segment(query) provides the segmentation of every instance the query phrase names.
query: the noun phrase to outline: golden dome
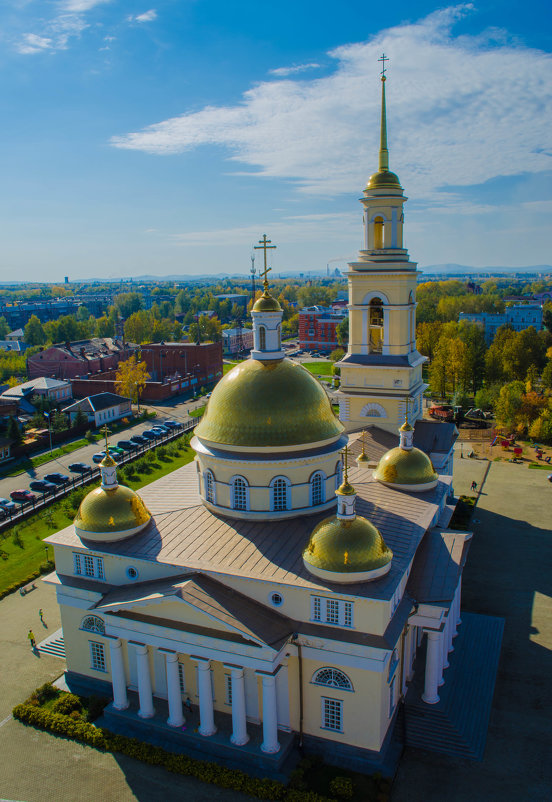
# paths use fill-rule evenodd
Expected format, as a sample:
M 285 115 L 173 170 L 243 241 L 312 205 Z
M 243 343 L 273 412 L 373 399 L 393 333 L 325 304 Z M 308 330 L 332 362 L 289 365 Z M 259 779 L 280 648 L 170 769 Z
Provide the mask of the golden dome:
M 399 430 L 400 431 L 410 432 L 414 431 L 414 428 L 407 422 L 409 421 L 405 421 L 401 426 Z
M 339 495 L 355 495 L 356 493 L 355 489 L 349 482 L 347 478 L 345 478 L 341 485 L 335 492 Z
M 116 461 L 114 460 L 108 452 L 101 462 L 99 467 L 113 467 L 117 465 Z
M 430 489 L 435 486 L 438 478 L 429 456 L 418 448 L 404 449 L 399 446 L 388 451 L 380 460 L 374 474 L 374 478 L 383 483 L 395 486 L 418 486 L 418 489 Z
M 390 188 L 402 190 L 399 180 L 397 175 L 387 170 L 380 170 L 370 176 L 366 186 L 366 189 Z
M 312 573 L 325 572 L 332 572 L 340 574 L 357 574 L 378 571 L 391 563 L 393 552 L 387 547 L 379 530 L 363 516 L 357 516 L 350 520 L 341 520 L 333 516 L 325 519 L 316 526 L 312 533 L 308 544 L 303 553 L 303 559 L 308 569 L 315 569 Z
M 220 380 L 213 391 L 204 415 L 195 431 L 196 437 L 215 443 L 247 447 L 285 447 L 326 441 L 340 436 L 344 428 L 335 415 L 330 402 L 321 384 L 302 366 L 287 359 L 268 361 L 248 359 L 235 367 Z
M 256 301 L 252 308 L 252 312 L 282 312 L 282 309 L 277 299 L 270 295 L 266 289 L 265 290 L 262 295 Z
M 367 455 L 363 452 L 356 458 L 356 463 L 364 464 L 370 462 L 370 461 Z
M 88 493 L 81 503 L 74 523 L 78 534 L 87 539 L 107 542 L 119 540 L 134 534 L 144 528 L 152 517 L 140 497 L 132 490 L 126 486 L 118 485 L 112 489 L 97 488 Z

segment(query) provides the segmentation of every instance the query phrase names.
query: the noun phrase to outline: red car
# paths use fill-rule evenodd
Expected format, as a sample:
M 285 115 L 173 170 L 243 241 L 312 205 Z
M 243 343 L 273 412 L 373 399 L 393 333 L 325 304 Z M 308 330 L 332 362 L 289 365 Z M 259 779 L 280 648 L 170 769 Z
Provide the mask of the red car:
M 27 502 L 37 501 L 37 496 L 33 493 L 25 489 L 19 489 L 11 492 L 10 496 L 14 501 Z

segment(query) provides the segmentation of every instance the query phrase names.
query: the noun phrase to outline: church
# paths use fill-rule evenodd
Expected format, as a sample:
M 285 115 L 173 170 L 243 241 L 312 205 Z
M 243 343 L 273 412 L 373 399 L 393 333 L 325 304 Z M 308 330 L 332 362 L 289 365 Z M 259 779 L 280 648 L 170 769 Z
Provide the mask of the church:
M 438 708 L 448 677 L 449 656 L 461 640 L 461 579 L 471 535 L 447 529 L 453 511 L 452 456 L 456 433 L 455 425 L 422 420 L 422 362 L 415 340 L 416 269 L 403 246 L 403 192 L 397 176 L 389 171 L 383 74 L 379 170 L 369 180 L 363 195 L 365 248 L 349 270 L 350 346 L 341 363 L 340 418 L 336 417 L 324 388 L 306 369 L 286 358 L 281 343 L 282 308 L 269 287 L 265 253 L 264 291 L 252 308 L 254 345 L 250 358 L 234 367 L 216 386 L 192 439 L 195 461 L 134 492 L 118 483 L 115 461 L 108 454 L 101 464 L 101 485 L 85 496 L 73 525 L 46 539 L 55 549 L 56 572 L 46 579 L 56 587 L 66 651 L 68 687 L 109 697 L 105 726 L 191 754 L 277 777 L 298 746 L 331 762 L 366 772 L 382 766 L 392 745 L 401 700 L 417 680 L 422 712 Z

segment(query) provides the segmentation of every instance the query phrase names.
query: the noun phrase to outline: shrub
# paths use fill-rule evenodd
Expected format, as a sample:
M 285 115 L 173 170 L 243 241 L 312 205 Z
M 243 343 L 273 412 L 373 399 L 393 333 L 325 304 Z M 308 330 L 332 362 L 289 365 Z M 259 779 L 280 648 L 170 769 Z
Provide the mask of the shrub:
M 94 443 L 95 441 L 95 437 L 92 431 L 90 429 L 86 431 L 84 436 L 86 440 L 90 443 Z
M 52 706 L 52 710 L 53 712 L 62 714 L 67 716 L 76 711 L 80 713 L 82 710 L 82 704 L 80 698 L 74 694 L 70 693 L 63 693 Z
M 87 721 L 92 722 L 96 720 L 103 712 L 104 707 L 108 704 L 108 700 L 100 697 L 91 696 L 88 701 Z
M 351 799 L 353 796 L 353 784 L 351 778 L 338 776 L 331 780 L 329 787 L 330 788 L 330 792 L 340 799 Z
M 54 699 L 59 696 L 60 692 L 57 688 L 54 687 L 50 682 L 45 683 L 36 690 L 33 695 L 37 698 L 39 704 L 43 704 L 47 701 Z

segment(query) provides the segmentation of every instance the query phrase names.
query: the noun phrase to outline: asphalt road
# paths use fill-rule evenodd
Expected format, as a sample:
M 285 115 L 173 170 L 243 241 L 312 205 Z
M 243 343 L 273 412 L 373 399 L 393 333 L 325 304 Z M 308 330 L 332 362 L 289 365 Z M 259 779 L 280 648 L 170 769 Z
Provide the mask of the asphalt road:
M 29 482 L 35 479 L 42 479 L 48 473 L 62 473 L 77 479 L 81 474 L 72 473 L 67 466 L 74 462 L 82 462 L 94 466 L 92 459 L 93 455 L 99 451 L 103 450 L 103 443 L 98 442 L 79 449 L 43 464 L 35 469 L 29 470 L 17 476 L 0 479 L 0 497 L 7 498 L 14 489 L 29 489 Z M 131 427 L 108 438 L 109 444 L 113 446 L 120 440 L 129 439 L 132 435 L 140 433 L 165 419 L 172 419 L 185 422 L 190 419 L 186 411 L 184 415 L 184 409 L 180 409 L 182 405 L 178 405 L 174 408 L 168 407 L 163 409 L 159 408 L 156 420 L 142 421 Z M 197 401 L 190 406 L 198 407 Z

